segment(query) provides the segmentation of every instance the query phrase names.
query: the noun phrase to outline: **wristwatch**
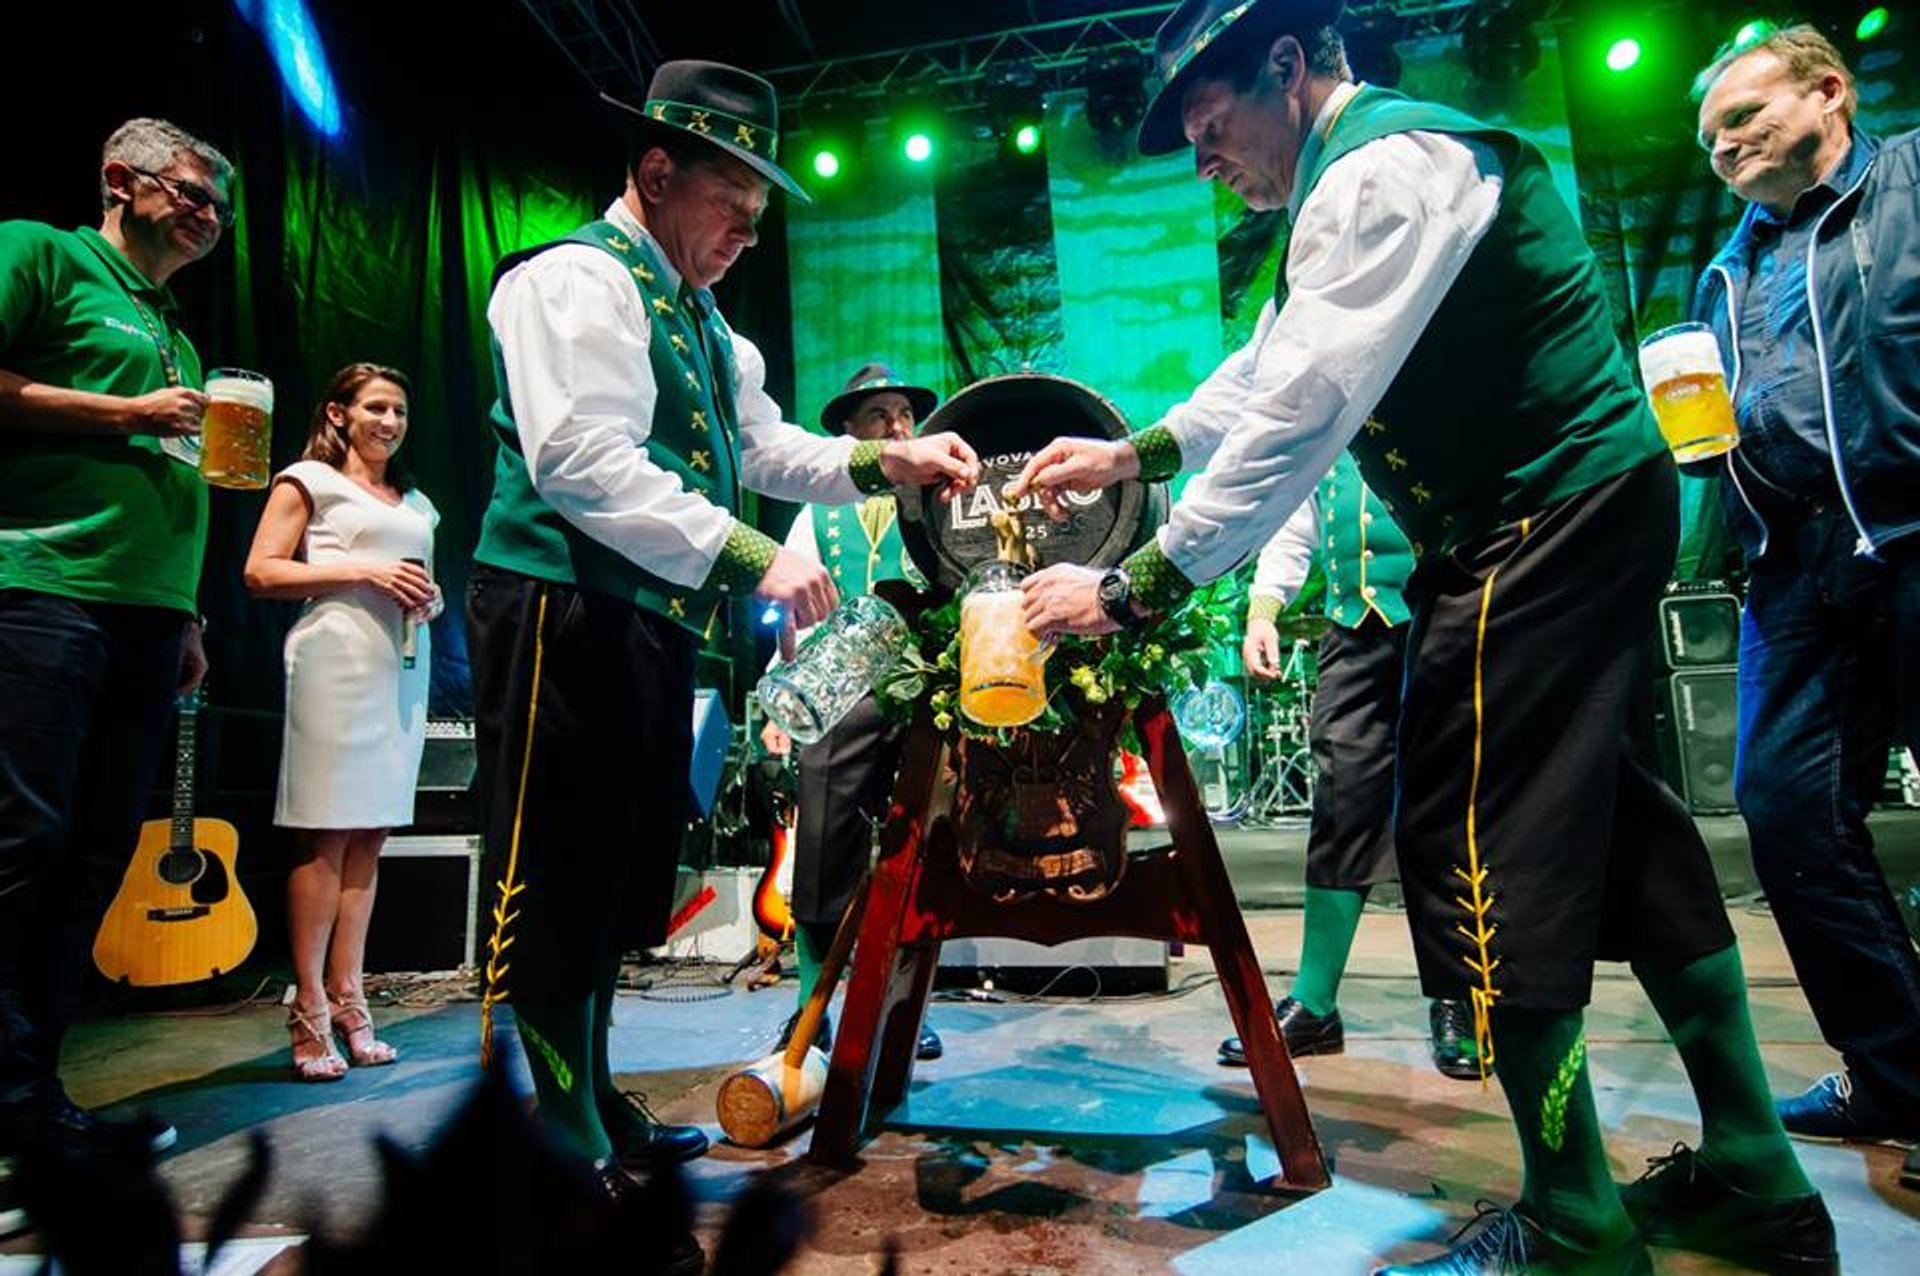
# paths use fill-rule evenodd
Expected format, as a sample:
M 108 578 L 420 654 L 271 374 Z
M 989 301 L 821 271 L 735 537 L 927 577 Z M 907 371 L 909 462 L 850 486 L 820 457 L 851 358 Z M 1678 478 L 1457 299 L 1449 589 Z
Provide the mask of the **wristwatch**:
M 1097 588 L 1098 599 L 1107 616 L 1124 629 L 1135 629 L 1144 624 L 1146 618 L 1134 610 L 1131 601 L 1131 578 L 1125 567 L 1114 567 L 1105 572 L 1100 579 Z

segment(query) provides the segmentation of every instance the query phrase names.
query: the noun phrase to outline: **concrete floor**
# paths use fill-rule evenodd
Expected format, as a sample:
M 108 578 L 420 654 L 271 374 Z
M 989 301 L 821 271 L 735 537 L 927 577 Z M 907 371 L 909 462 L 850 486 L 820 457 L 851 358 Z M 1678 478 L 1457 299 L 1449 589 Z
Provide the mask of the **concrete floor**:
M 884 1237 L 898 1241 L 905 1271 L 920 1273 L 1366 1273 L 1376 1261 L 1432 1253 L 1481 1198 L 1512 1199 L 1519 1160 L 1498 1089 L 1443 1079 L 1425 1062 L 1425 1017 L 1402 915 L 1386 909 L 1366 914 L 1342 996 L 1349 1052 L 1301 1061 L 1309 1105 L 1336 1172 L 1336 1187 L 1295 1202 L 1253 1187 L 1273 1166 L 1246 1073 L 1214 1065 L 1214 1046 L 1229 1022 L 1205 952 L 1193 950 L 1172 964 L 1173 996 L 1089 1001 L 938 1001 L 931 1018 L 947 1042 L 946 1058 L 919 1067 L 911 1096 L 850 1176 L 829 1175 L 798 1160 L 807 1135 L 764 1154 L 721 1145 L 691 1168 L 707 1229 L 751 1172 L 769 1169 L 813 1199 L 818 1229 L 798 1273 L 870 1273 Z M 264 1129 L 281 1153 L 252 1231 L 263 1248 L 222 1271 L 297 1271 L 293 1257 L 265 1258 L 315 1223 L 345 1230 L 367 1217 L 381 1193 L 372 1136 L 423 1146 L 474 1077 L 478 1015 L 474 1002 L 438 1000 L 430 987 L 378 1014 L 402 1062 L 320 1087 L 290 1081 L 279 1007 L 247 1002 L 224 1013 L 103 1019 L 73 1033 L 66 1077 L 83 1104 L 144 1104 L 167 1114 L 181 1135 L 161 1169 L 185 1212 L 203 1215 L 238 1171 L 250 1129 Z M 613 1056 L 623 1084 L 644 1090 L 665 1117 L 713 1126 L 715 1089 L 738 1062 L 761 1056 L 792 1003 L 786 987 L 751 994 L 721 987 L 712 968 L 693 968 L 619 1000 Z M 1629 1179 L 1676 1140 L 1698 1137 L 1691 1102 L 1675 1058 L 1637 987 L 1620 969 L 1603 968 L 1588 1023 L 1596 1088 L 1617 1176 Z M 1802 1145 L 1802 1158 L 1835 1214 L 1848 1273 L 1912 1273 L 1920 1250 L 1920 1194 L 1898 1188 L 1896 1148 Z M 1819 1039 L 1765 912 L 1736 907 L 1759 1031 L 1776 1088 L 1798 1090 L 1836 1062 Z M 1300 913 L 1282 909 L 1248 914 L 1255 945 L 1281 993 L 1299 943 Z M 0 1246 L 0 1276 L 30 1269 L 31 1235 Z M 1732 1270 L 1690 1255 L 1659 1253 L 1663 1274 Z

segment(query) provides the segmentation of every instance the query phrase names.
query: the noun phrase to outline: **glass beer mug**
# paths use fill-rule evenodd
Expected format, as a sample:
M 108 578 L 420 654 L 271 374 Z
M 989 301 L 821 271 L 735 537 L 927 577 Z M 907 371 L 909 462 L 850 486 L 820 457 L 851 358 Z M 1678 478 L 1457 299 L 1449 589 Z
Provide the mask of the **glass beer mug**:
M 849 598 L 805 636 L 792 661 L 775 666 L 761 678 L 755 695 L 771 720 L 801 745 L 817 742 L 889 672 L 911 641 L 908 626 L 897 610 L 876 596 L 864 595 Z
M 202 421 L 200 470 L 207 483 L 229 488 L 254 489 L 266 487 L 270 474 L 270 422 L 273 404 L 273 383 L 260 374 L 233 368 L 219 368 L 207 373 L 204 390 L 209 399 Z
M 1658 426 L 1675 459 L 1683 464 L 1723 454 L 1738 444 L 1738 431 L 1722 366 L 1718 343 L 1706 324 L 1691 322 L 1665 327 L 1640 342 L 1639 359 L 1644 382 Z
M 1021 580 L 1029 570 L 1022 565 L 995 560 L 976 567 L 968 576 L 960 610 L 960 711 L 973 721 L 987 727 L 1016 727 L 1031 722 L 1045 710 L 1047 701 L 1043 664 L 1054 648 L 1051 640 L 1043 644 L 1023 623 Z

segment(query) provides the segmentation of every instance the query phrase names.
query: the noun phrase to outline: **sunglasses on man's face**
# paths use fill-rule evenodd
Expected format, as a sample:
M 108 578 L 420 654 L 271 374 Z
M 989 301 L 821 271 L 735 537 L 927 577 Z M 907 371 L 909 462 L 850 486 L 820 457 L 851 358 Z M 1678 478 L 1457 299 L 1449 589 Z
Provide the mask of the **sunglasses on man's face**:
M 154 181 L 179 205 L 196 212 L 210 207 L 220 227 L 231 228 L 235 218 L 232 205 L 216 196 L 213 192 L 193 181 L 169 176 L 128 165 L 130 171 Z

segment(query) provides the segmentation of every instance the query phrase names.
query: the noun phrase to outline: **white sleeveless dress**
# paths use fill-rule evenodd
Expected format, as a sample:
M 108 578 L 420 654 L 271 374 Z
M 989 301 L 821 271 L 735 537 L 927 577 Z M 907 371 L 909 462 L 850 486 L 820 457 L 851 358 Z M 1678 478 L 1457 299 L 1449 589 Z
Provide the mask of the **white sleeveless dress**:
M 414 668 L 401 665 L 402 619 L 399 606 L 371 586 L 308 600 L 285 642 L 286 710 L 275 824 L 286 827 L 320 829 L 387 828 L 411 823 L 425 735 L 431 655 L 428 626 L 416 625 Z M 312 513 L 303 542 L 305 560 L 312 564 L 416 558 L 431 566 L 437 512 L 422 492 L 410 490 L 398 506 L 390 505 L 323 462 L 302 461 L 288 467 L 277 479 L 295 482 L 311 497 Z

